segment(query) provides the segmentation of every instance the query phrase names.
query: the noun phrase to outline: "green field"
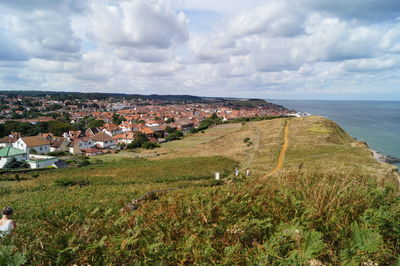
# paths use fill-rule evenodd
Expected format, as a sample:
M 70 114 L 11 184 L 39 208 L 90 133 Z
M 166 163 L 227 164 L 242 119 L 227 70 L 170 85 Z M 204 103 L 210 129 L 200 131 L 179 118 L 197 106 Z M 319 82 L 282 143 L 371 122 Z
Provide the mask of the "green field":
M 400 200 L 393 167 L 375 161 L 367 148 L 351 146 L 354 140 L 332 122 L 318 117 L 291 119 L 289 127 L 289 145 L 282 170 L 275 175 L 267 175 L 275 166 L 282 142 L 284 119 L 218 126 L 179 141 L 163 144 L 161 148 L 140 154 L 148 158 L 134 159 L 136 155 L 129 152 L 96 157 L 88 167 L 42 172 L 35 179 L 29 172 L 23 181 L 0 181 L 0 204 L 14 206 L 18 228 L 15 235 L 1 241 L 0 263 L 6 251 L 8 259 L 23 255 L 29 265 L 174 265 L 178 264 L 225 265 L 352 265 L 374 265 L 394 265 L 400 262 Z M 170 188 L 178 190 L 157 194 L 156 198 L 146 201 L 135 211 L 125 210 L 125 205 L 149 191 Z M 235 167 L 251 170 L 251 177 L 232 177 Z M 216 182 L 213 178 L 215 171 L 221 172 L 224 181 Z M 14 257 L 10 256 L 7 247 L 14 247 Z

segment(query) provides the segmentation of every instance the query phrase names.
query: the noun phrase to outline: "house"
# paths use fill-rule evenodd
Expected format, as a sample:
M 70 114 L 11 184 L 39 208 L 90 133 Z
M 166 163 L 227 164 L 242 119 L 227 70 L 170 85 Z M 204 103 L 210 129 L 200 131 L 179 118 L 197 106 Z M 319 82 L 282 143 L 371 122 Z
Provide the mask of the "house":
M 5 165 L 14 158 L 18 161 L 24 161 L 28 159 L 28 153 L 23 150 L 14 148 L 10 146 L 8 146 L 0 149 L 0 168 L 4 168 Z
M 71 141 L 68 145 L 68 150 L 70 154 L 75 155 L 80 155 L 82 153 L 80 148 L 79 146 L 79 142 L 75 141 Z
M 154 120 L 147 120 L 145 125 L 149 127 L 153 127 L 160 126 L 160 123 L 158 121 Z
M 90 149 L 86 149 L 82 150 L 82 153 L 87 156 L 94 156 L 100 154 L 102 154 L 102 151 L 100 149 L 94 148 L 88 148 Z
M 137 125 L 127 121 L 125 121 L 119 126 L 122 130 L 122 132 L 126 132 L 137 131 Z
M 118 126 L 114 124 L 105 124 L 102 131 L 109 135 L 110 136 L 114 136 L 123 132 L 123 130 Z
M 181 120 L 180 120 L 176 122 L 178 125 L 178 129 L 183 131 L 185 132 L 189 130 L 194 127 L 194 122 L 188 119 L 183 119 Z
M 49 152 L 50 152 L 50 142 L 41 136 L 33 136 L 31 137 L 22 137 L 17 140 L 13 145 L 13 147 L 19 149 L 23 150 L 28 153 L 32 151 L 39 154 L 45 154 Z
M 0 147 L 10 147 L 10 146 L 12 147 L 14 142 L 15 143 L 18 139 L 18 138 L 13 137 L 9 136 L 5 137 L 0 139 Z
M 87 137 L 83 137 L 76 141 L 79 141 L 79 145 L 80 149 L 84 149 L 91 148 L 95 145 L 95 143 L 92 139 Z
M 51 140 L 54 136 L 54 134 L 50 133 L 41 133 L 40 136 L 41 136 L 47 140 Z
M 121 143 L 128 144 L 132 143 L 136 134 L 137 133 L 131 132 L 124 132 L 126 133 L 122 133 L 115 136 L 113 138 L 116 142 L 117 143 Z
M 66 137 L 66 136 L 71 139 L 75 139 L 79 138 L 84 137 L 84 133 L 82 131 L 78 130 L 75 131 L 71 130 L 67 133 L 67 136 L 64 132 L 64 137 Z
M 54 138 L 50 140 L 50 152 L 59 151 L 67 151 L 68 149 L 68 145 L 70 141 L 67 139 L 63 137 L 54 137 Z
M 154 132 L 150 127 L 141 127 L 139 130 L 140 132 L 146 134 L 148 137 L 153 136 Z
M 72 142 L 78 146 L 80 150 L 85 149 L 87 149 L 92 147 L 96 144 L 95 143 L 91 138 L 86 137 L 82 137 L 82 138 L 72 140 Z
M 30 167 L 31 169 L 48 168 L 52 167 L 54 163 L 58 162 L 58 158 L 56 157 L 47 156 L 39 155 L 31 155 L 33 154 L 29 155 L 29 159 L 25 161 L 30 165 Z
M 91 127 L 93 128 L 88 128 L 85 132 L 85 136 L 88 137 L 92 137 L 96 134 L 102 131 L 100 130 L 102 129 L 100 129 L 96 127 Z
M 91 138 L 91 139 L 97 147 L 102 148 L 112 148 L 116 145 L 116 141 L 114 140 L 112 136 L 109 135 L 104 132 L 100 132 Z
M 158 138 L 163 138 L 165 134 L 165 127 L 163 126 L 158 126 L 156 127 L 151 127 L 151 128 L 153 131 L 155 136 L 160 137 Z
M 0 139 L 0 147 L 4 147 L 13 146 L 13 142 L 14 143 L 21 137 L 21 133 L 19 132 L 12 132 L 10 135 Z

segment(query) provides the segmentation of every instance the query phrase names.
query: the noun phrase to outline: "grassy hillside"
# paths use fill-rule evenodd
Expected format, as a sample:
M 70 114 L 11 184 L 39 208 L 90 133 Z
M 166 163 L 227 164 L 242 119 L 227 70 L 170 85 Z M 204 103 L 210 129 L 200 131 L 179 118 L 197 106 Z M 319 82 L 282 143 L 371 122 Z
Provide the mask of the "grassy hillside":
M 179 141 L 163 144 L 162 148 L 143 154 L 149 159 L 134 159 L 132 152 L 95 158 L 91 167 L 44 172 L 35 178 L 27 175 L 28 181 L 0 183 L 0 205 L 12 205 L 16 210 L 15 218 L 19 225 L 16 236 L 3 240 L 3 245 L 14 246 L 14 253 L 23 254 L 29 264 L 75 264 L 105 265 L 159 264 L 166 265 L 186 264 L 293 265 L 360 265 L 364 263 L 377 263 L 383 265 L 394 265 L 400 261 L 400 200 L 395 176 L 392 167 L 375 161 L 367 148 L 351 146 L 353 139 L 331 121 L 319 117 L 291 118 L 288 127 L 288 148 L 284 158 L 283 168 L 273 175 L 269 174 L 275 167 L 283 142 L 285 119 L 218 126 Z M 171 188 L 179 188 L 145 201 L 136 211 L 123 210 L 124 206 L 147 191 Z M 242 174 L 237 178 L 233 176 L 233 169 L 251 169 L 251 177 L 246 177 Z M 222 172 L 223 182 L 217 182 L 212 179 L 215 171 Z

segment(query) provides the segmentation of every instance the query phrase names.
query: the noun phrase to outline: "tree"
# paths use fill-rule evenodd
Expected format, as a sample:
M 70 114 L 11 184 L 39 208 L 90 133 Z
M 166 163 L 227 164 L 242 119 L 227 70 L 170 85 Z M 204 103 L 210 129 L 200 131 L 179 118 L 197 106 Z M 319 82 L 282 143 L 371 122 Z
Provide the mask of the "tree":
M 169 118 L 166 120 L 166 124 L 173 123 L 175 121 L 174 118 Z
M 61 121 L 57 121 L 57 120 L 55 121 L 49 121 L 49 129 L 48 127 L 49 132 L 50 132 L 57 136 L 62 136 L 63 133 L 68 131 L 72 129 L 72 126 L 69 124 Z
M 146 143 L 143 143 L 141 147 L 145 149 L 152 149 L 160 147 L 160 145 L 156 143 L 148 142 L 144 142 Z
M 119 125 L 124 121 L 126 121 L 125 117 L 121 116 L 117 113 L 114 113 L 112 117 L 112 122 L 117 125 Z
M 117 147 L 120 149 L 125 149 L 127 145 L 126 144 L 126 143 L 121 142 L 117 144 Z
M 100 107 L 98 104 L 94 103 L 93 103 L 89 105 L 90 108 L 99 109 Z
M 69 123 L 68 124 L 71 122 L 70 115 L 69 113 L 65 112 L 63 112 L 61 117 L 60 120 L 61 121 L 65 123 Z
M 170 134 L 165 138 L 167 142 L 168 141 L 179 140 L 183 135 L 184 134 L 180 131 L 176 131 Z
M 104 126 L 105 122 L 105 121 L 92 118 L 92 119 L 89 120 L 87 126 L 89 128 L 96 127 L 100 127 Z
M 22 115 L 15 113 L 17 112 L 12 112 L 11 117 L 11 119 L 21 119 L 24 117 Z
M 165 131 L 169 134 L 171 134 L 177 131 L 175 128 L 172 128 L 168 126 L 166 126 Z
M 15 157 L 14 157 L 4 165 L 3 169 L 8 170 L 22 168 L 29 168 L 29 164 L 23 161 L 17 161 Z
M 158 138 L 162 138 L 164 136 L 162 134 L 158 132 L 154 132 L 153 136 L 158 139 Z
M 129 149 L 140 148 L 144 143 L 149 141 L 149 138 L 143 133 L 139 132 L 135 137 L 133 142 L 129 144 L 128 144 L 127 148 Z
M 215 120 L 219 119 L 218 115 L 215 113 L 213 113 L 210 118 L 213 120 Z
M 5 128 L 3 124 L 0 124 L 0 137 L 3 137 L 8 135 Z

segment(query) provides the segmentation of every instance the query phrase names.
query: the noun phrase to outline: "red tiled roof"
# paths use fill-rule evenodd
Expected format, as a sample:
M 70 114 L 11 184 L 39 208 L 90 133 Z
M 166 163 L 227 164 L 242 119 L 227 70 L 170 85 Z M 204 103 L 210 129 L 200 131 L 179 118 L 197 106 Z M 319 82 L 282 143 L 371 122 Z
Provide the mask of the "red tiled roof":
M 91 139 L 94 141 L 101 141 L 101 142 L 113 140 L 113 138 L 107 134 L 103 132 L 102 132 L 95 134 Z
M 104 124 L 104 129 L 109 130 L 107 131 L 112 131 L 119 130 L 119 126 L 118 126 L 114 124 Z
M 151 128 L 147 127 L 143 127 L 145 128 L 141 128 L 139 131 L 146 134 L 153 134 L 154 132 Z
M 25 142 L 28 147 L 33 147 L 40 146 L 49 145 L 49 141 L 44 138 L 41 136 L 33 136 L 31 137 L 22 137 L 21 139 Z
M 112 138 L 116 139 L 134 139 L 135 133 L 133 132 L 125 132 L 127 133 L 122 133 L 117 135 Z

